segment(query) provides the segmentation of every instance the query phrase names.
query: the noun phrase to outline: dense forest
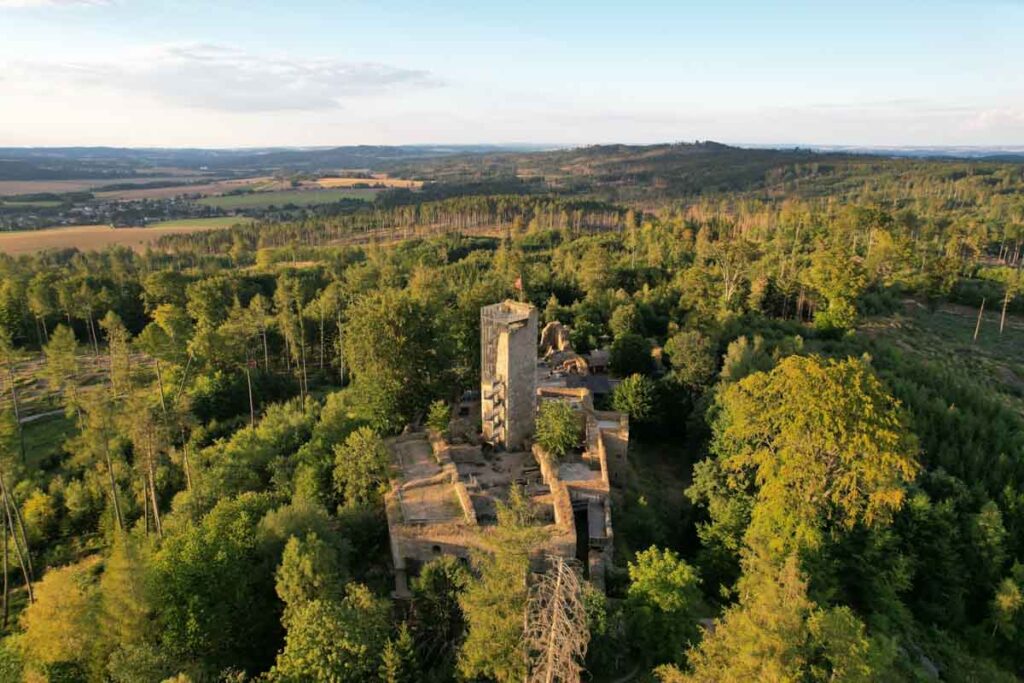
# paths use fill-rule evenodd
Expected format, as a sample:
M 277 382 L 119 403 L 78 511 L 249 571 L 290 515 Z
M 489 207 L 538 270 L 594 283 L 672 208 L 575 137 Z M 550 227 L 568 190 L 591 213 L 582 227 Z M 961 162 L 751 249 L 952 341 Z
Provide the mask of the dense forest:
M 444 430 L 450 405 L 479 384 L 479 309 L 506 298 L 524 298 L 567 327 L 577 352 L 608 348 L 615 389 L 606 402 L 631 416 L 630 476 L 615 496 L 615 561 L 604 594 L 578 584 L 584 677 L 597 681 L 718 681 L 1017 680 L 1024 663 L 1024 165 L 986 161 L 918 160 L 734 149 L 712 144 L 471 155 L 396 161 L 388 170 L 432 179 L 421 192 L 390 190 L 362 208 L 161 238 L 155 249 L 0 256 L 0 520 L 4 579 L 0 679 L 35 681 L 522 681 L 537 653 L 524 645 L 524 604 L 543 581 L 526 560 L 532 510 L 514 490 L 498 513 L 501 546 L 467 564 L 441 556 L 412 579 L 412 600 L 394 601 L 383 496 L 390 471 L 385 439 L 412 424 Z

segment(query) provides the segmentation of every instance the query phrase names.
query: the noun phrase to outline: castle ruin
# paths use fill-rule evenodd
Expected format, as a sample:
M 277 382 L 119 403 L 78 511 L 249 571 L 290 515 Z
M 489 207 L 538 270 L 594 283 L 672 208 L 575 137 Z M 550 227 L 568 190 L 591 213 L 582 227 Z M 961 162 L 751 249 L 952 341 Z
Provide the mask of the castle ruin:
M 481 404 L 483 441 L 510 450 L 520 449 L 533 434 L 534 419 L 536 410 L 536 385 L 538 318 L 536 309 L 530 304 L 508 301 L 483 307 L 480 314 L 481 337 Z
M 629 436 L 628 415 L 594 409 L 592 392 L 579 380 L 590 379 L 588 364 L 572 350 L 566 330 L 547 327 L 542 346 L 544 357 L 538 360 L 537 310 L 529 304 L 507 301 L 481 309 L 481 388 L 478 429 L 472 429 L 466 438 L 416 430 L 388 440 L 394 473 L 385 501 L 398 598 L 409 598 L 408 578 L 417 574 L 421 565 L 442 554 L 468 559 L 474 550 L 492 551 L 498 501 L 506 500 L 511 486 L 521 486 L 546 533 L 530 554 L 535 567 L 542 568 L 546 557 L 553 555 L 577 561 L 586 577 L 599 588 L 604 586 L 605 569 L 613 560 L 612 495 L 626 468 Z M 545 401 L 566 401 L 576 410 L 585 436 L 578 449 L 559 460 L 552 457 L 532 441 L 538 404 Z

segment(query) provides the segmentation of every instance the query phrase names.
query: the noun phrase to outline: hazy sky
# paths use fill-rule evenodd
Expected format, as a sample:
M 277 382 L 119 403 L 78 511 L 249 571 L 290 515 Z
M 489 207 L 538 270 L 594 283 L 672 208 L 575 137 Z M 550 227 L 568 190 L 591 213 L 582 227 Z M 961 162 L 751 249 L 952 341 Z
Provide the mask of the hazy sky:
M 0 0 L 0 145 L 238 146 L 512 142 L 578 143 L 716 140 L 723 142 L 888 145 L 1024 145 L 1024 0 L 857 0 L 656 2 L 372 0 Z

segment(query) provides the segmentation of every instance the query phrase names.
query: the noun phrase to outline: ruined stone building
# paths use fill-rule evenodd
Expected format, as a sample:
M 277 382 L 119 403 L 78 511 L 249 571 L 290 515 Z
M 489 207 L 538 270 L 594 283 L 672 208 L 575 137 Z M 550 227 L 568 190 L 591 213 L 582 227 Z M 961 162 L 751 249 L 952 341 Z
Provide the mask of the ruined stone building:
M 521 448 L 532 435 L 536 408 L 537 312 L 532 305 L 510 301 L 506 301 L 481 308 L 481 379 L 482 433 L 484 441 L 512 451 Z
M 537 310 L 529 304 L 507 301 L 481 309 L 481 368 L 480 427 L 466 438 L 414 431 L 389 440 L 395 471 L 385 502 L 396 578 L 396 597 L 409 597 L 408 580 L 425 562 L 444 554 L 468 559 L 473 549 L 492 550 L 497 506 L 513 485 L 522 486 L 547 533 L 530 555 L 540 569 L 547 555 L 576 559 L 594 585 L 603 586 L 605 569 L 613 559 L 612 494 L 626 467 L 629 435 L 627 415 L 594 409 L 591 391 L 578 380 L 588 375 L 587 363 L 573 352 L 564 328 L 546 327 L 542 359 L 538 360 Z M 578 450 L 557 461 L 531 442 L 539 403 L 555 400 L 569 402 L 577 412 L 586 437 Z

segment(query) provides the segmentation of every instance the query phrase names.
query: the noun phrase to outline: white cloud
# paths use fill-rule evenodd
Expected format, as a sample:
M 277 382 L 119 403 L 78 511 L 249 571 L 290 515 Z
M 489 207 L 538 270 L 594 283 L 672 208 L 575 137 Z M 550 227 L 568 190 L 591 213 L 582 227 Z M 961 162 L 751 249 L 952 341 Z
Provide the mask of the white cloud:
M 152 47 L 139 54 L 122 56 L 118 61 L 47 62 L 15 63 L 9 73 L 15 80 L 27 83 L 47 79 L 85 88 L 116 90 L 141 96 L 149 96 L 166 103 L 194 108 L 232 112 L 255 112 L 336 109 L 347 98 L 389 91 L 398 87 L 436 86 L 440 82 L 425 71 L 369 62 L 354 62 L 331 59 L 306 60 L 261 56 L 224 46 L 204 44 L 187 44 Z
M 978 112 L 965 123 L 964 127 L 969 130 L 980 131 L 1006 129 L 1015 130 L 1019 134 L 1024 131 L 1024 108 L 1001 107 L 982 110 Z
M 21 8 L 44 7 L 60 7 L 83 6 L 99 6 L 111 4 L 111 0 L 0 0 L 0 8 Z

